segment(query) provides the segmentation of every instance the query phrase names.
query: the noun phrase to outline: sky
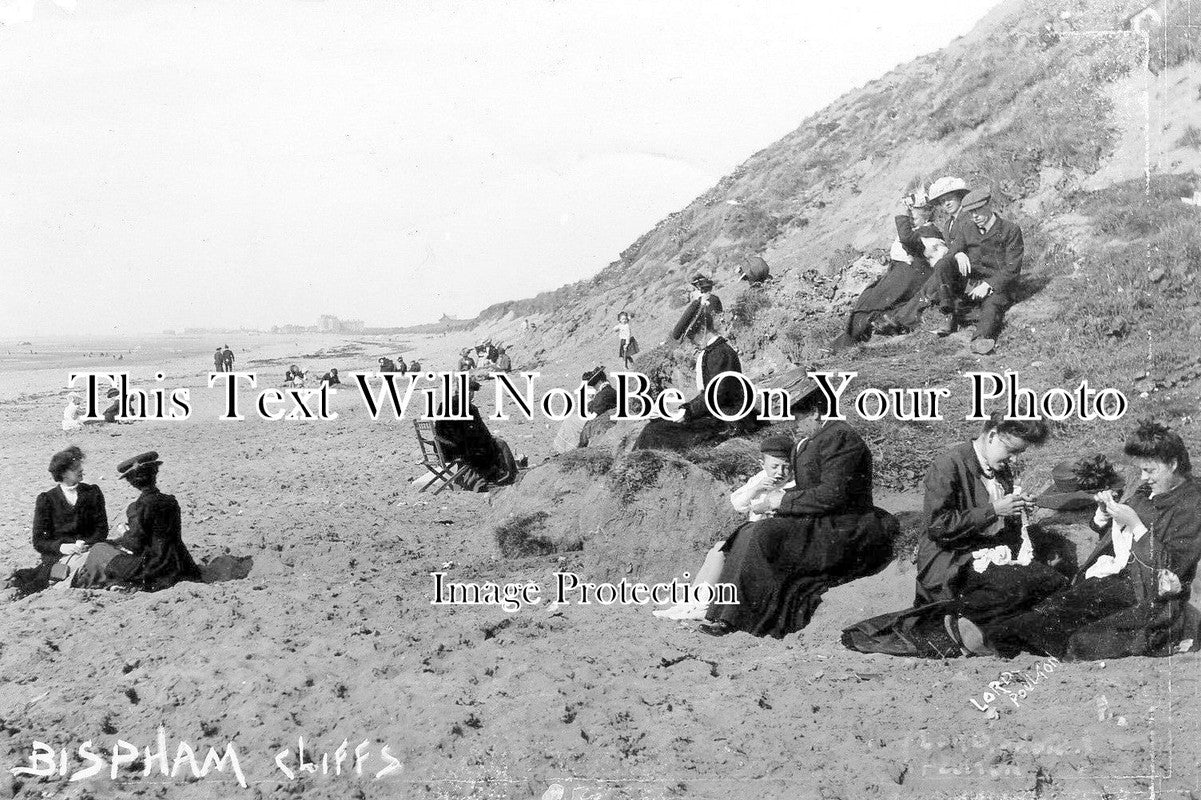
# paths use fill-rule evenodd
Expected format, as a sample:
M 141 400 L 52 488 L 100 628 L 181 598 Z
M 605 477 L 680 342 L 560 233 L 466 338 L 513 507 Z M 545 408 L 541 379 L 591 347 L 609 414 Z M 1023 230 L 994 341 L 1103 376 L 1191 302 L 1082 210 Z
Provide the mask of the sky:
M 594 275 L 646 231 L 838 96 L 969 31 L 996 0 L 931 0 L 920 7 L 881 0 L 815 4 L 786 0 L 233 0 L 0 0 L 0 336 L 130 334 L 169 329 L 313 324 L 325 312 L 383 327 L 473 316 L 491 303 L 525 297 Z

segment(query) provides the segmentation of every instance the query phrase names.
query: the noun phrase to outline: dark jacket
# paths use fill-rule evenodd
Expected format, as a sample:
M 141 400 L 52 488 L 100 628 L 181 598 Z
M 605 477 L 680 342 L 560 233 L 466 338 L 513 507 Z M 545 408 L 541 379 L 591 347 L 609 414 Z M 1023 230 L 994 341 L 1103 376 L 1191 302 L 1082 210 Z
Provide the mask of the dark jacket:
M 866 444 L 858 433 L 844 421 L 828 421 L 794 451 L 792 460 L 795 488 L 786 491 L 776 516 L 822 515 L 840 513 L 862 513 L 873 508 L 872 472 L 872 456 Z
M 447 461 L 461 460 L 469 464 L 481 473 L 487 473 L 495 467 L 498 457 L 496 442 L 485 424 L 477 407 L 473 403 L 469 407 L 470 420 L 435 420 L 435 434 L 443 440 L 443 451 Z M 451 409 L 458 409 L 457 398 L 452 398 Z M 439 416 L 443 415 L 442 407 L 439 407 Z
M 587 411 L 598 416 L 604 416 L 610 411 L 617 407 L 617 396 L 616 391 L 612 385 L 606 383 L 594 396 L 587 406 Z
M 701 384 L 706 387 L 713 378 L 724 372 L 741 372 L 741 363 L 737 353 L 724 338 L 719 336 L 706 347 L 701 364 Z M 716 398 L 717 406 L 728 415 L 736 414 L 744 405 L 745 392 L 742 383 L 729 377 L 721 383 Z M 685 406 L 684 421 L 713 416 L 705 401 L 706 392 L 702 391 Z
M 951 242 L 963 231 L 965 225 L 970 225 L 974 226 L 974 222 L 971 218 L 969 213 L 961 210 L 956 216 L 947 218 L 941 227 L 942 237 L 945 242 Z
M 986 281 L 997 294 L 1008 294 L 1019 277 L 1023 266 L 1024 244 L 1021 228 L 998 214 L 992 227 L 982 235 L 977 225 L 968 218 L 967 224 L 955 224 L 955 235 L 948 245 L 948 253 L 938 264 L 953 262 L 956 253 L 966 253 L 972 265 L 972 277 Z
M 59 546 L 81 540 L 93 544 L 107 538 L 109 530 L 103 493 L 97 486 L 81 483 L 77 486 L 78 496 L 75 506 L 69 505 L 60 487 L 56 487 L 40 494 L 36 497 L 32 534 L 33 547 L 42 555 L 44 563 L 53 563 L 61 557 Z
M 1070 650 L 1076 658 L 1113 658 L 1131 655 L 1168 655 L 1183 638 L 1191 638 L 1195 633 L 1186 629 L 1191 588 L 1201 556 L 1201 487 L 1196 480 L 1189 478 L 1173 491 L 1152 498 L 1142 491 L 1128 502 L 1149 530 L 1140 540 L 1133 542 L 1129 561 L 1119 575 L 1131 581 L 1137 601 L 1135 605 L 1089 626 L 1073 635 Z M 1085 572 L 1100 556 L 1113 554 L 1112 523 L 1105 528 L 1103 537 L 1076 577 L 1077 584 L 1085 579 Z M 1161 597 L 1158 590 L 1158 571 L 1162 569 L 1171 570 L 1179 579 L 1182 591 L 1175 596 Z
M 892 542 L 898 531 L 895 519 L 872 504 L 872 459 L 869 449 L 857 432 L 843 421 L 829 421 L 797 448 L 793 456 L 796 486 L 786 492 L 775 516 L 743 525 L 728 538 L 723 548 L 727 554 L 720 581 L 736 584 L 739 604 L 712 605 L 708 617 L 756 635 L 781 637 L 803 628 L 810 620 L 827 588 L 879 571 L 891 560 Z
M 158 591 L 183 580 L 200 581 L 201 574 L 182 540 L 180 507 L 174 496 L 161 493 L 155 486 L 144 490 L 127 508 L 128 532 L 112 544 L 130 551 L 131 555 L 116 556 L 109 562 L 108 573 L 122 583 L 134 584 L 147 591 Z
M 1021 542 L 1021 524 L 1018 518 L 1005 518 L 1003 530 L 991 537 L 981 536 L 982 532 L 998 519 L 983 481 L 983 472 L 971 441 L 961 444 L 937 457 L 928 470 L 923 481 L 925 531 L 919 540 L 917 558 L 917 589 L 915 606 L 952 599 L 961 569 L 972 560 L 972 550 L 1007 544 L 1016 558 Z M 1013 491 L 1013 478 L 1008 468 L 995 473 L 1006 494 Z

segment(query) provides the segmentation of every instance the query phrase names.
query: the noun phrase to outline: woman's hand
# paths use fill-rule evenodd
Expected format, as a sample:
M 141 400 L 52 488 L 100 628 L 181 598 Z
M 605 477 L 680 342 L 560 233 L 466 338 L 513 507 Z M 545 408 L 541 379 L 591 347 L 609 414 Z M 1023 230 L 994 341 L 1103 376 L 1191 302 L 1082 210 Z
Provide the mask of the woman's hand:
M 1106 510 L 1115 523 L 1126 528 L 1138 528 L 1142 523 L 1136 512 L 1131 506 L 1115 502 L 1111 500 L 1106 506 Z
M 59 550 L 61 555 L 71 555 L 83 553 L 87 551 L 89 546 L 84 540 L 77 540 L 74 542 L 61 544 Z
M 752 501 L 749 507 L 750 511 L 757 514 L 770 514 L 774 510 L 771 504 L 771 494 L 765 494 L 757 497 Z
M 1160 569 L 1157 573 L 1158 591 L 1159 598 L 1171 597 L 1180 594 L 1182 589 L 1181 583 L 1179 577 L 1169 569 Z
M 1027 510 L 1031 504 L 1026 496 L 1018 492 L 1014 492 L 1000 498 L 992 503 L 994 511 L 998 517 L 1003 518 L 1016 516 Z

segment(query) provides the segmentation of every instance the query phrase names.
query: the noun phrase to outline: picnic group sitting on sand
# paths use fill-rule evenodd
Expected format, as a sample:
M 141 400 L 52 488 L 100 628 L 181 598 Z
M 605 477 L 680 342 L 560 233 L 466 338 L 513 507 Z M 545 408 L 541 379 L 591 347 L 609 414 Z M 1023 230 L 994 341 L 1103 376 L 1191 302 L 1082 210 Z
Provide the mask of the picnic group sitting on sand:
M 935 459 L 924 477 L 924 517 L 918 545 L 915 600 L 911 608 L 867 619 L 842 631 L 842 644 L 856 651 L 925 658 L 983 655 L 1011 658 L 1023 652 L 1069 660 L 1111 659 L 1128 656 L 1160 656 L 1201 649 L 1200 616 L 1188 601 L 1201 553 L 1201 490 L 1193 476 L 1189 456 L 1181 436 L 1160 424 L 1145 420 L 1128 436 L 1123 449 L 1143 478 L 1136 491 L 1122 492 L 1127 482 L 1101 457 L 1075 463 L 1075 474 L 1089 477 L 1088 464 L 1104 463 L 1087 481 L 1058 466 L 1055 491 L 1035 497 L 1015 485 L 1010 460 L 1049 438 L 1048 426 L 1040 420 L 1008 419 L 993 413 L 975 439 L 953 447 Z M 737 604 L 683 604 L 654 613 L 669 620 L 703 620 L 700 630 L 717 636 L 739 631 L 780 638 L 807 626 L 826 589 L 879 571 L 892 560 L 897 523 L 872 502 L 872 455 L 861 437 L 844 421 L 826 420 L 822 397 L 808 393 L 795 407 L 797 441 L 773 435 L 762 442 L 763 469 L 731 496 L 732 505 L 750 518 L 709 551 L 692 585 L 734 584 L 737 588 Z M 1073 544 L 1036 536 L 1029 519 L 1035 508 L 1076 509 L 1092 509 L 1091 527 L 1101 536 L 1090 556 L 1077 566 Z

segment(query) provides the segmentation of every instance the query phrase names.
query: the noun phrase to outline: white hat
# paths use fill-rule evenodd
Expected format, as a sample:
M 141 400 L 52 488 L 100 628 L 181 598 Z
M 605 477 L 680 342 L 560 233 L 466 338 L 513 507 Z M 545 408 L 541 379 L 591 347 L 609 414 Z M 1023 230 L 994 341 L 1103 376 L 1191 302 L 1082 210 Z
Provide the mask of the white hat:
M 930 186 L 928 192 L 928 198 L 930 202 L 936 202 L 944 196 L 953 192 L 968 192 L 967 184 L 961 179 L 956 177 L 946 176 L 934 181 Z

